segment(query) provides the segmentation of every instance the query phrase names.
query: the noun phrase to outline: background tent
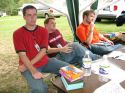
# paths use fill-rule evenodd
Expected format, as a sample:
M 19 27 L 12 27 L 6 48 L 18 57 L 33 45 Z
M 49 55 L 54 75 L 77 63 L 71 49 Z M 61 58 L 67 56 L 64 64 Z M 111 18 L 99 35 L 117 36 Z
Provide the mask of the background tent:
M 76 28 L 79 24 L 82 18 L 81 19 L 79 18 L 83 16 L 82 15 L 83 10 L 87 9 L 87 8 L 91 6 L 89 5 L 91 5 L 97 0 L 33 0 L 37 3 L 39 3 L 50 7 L 53 8 L 59 12 L 63 13 L 67 18 L 70 25 L 71 30 L 74 36 L 74 41 L 78 41 L 76 40 L 78 39 L 75 34 Z
M 85 12 L 85 10 L 90 8 L 90 7 L 95 10 L 96 10 L 96 16 L 94 21 L 94 23 L 98 14 L 99 10 L 103 9 L 108 6 L 112 4 L 118 2 L 116 1 L 120 1 L 121 0 L 117 0 L 110 3 L 106 3 L 109 1 L 107 0 L 33 0 L 36 2 L 50 7 L 53 8 L 59 12 L 63 13 L 67 18 L 69 23 L 74 36 L 74 41 L 77 41 L 78 38 L 77 38 L 75 33 L 76 29 L 77 25 L 78 26 L 82 19 L 82 14 L 84 10 Z M 102 3 L 97 3 L 100 2 Z M 103 7 L 102 5 L 103 3 Z
M 77 38 L 78 41 L 78 39 L 75 33 L 76 29 L 79 24 L 79 0 L 66 0 L 67 6 L 68 11 L 71 23 L 71 26 L 74 33 L 73 33 L 75 38 L 74 39 L 75 42 Z
M 76 35 L 75 32 L 77 27 L 80 23 L 80 20 L 82 23 L 82 15 L 83 11 L 87 10 L 85 9 L 90 9 L 90 6 L 97 0 L 66 0 L 67 7 L 70 20 L 73 33 L 74 37 L 74 41 L 79 41 L 79 40 Z M 97 5 L 93 5 L 96 6 L 97 8 Z M 81 20 L 80 18 L 81 16 Z

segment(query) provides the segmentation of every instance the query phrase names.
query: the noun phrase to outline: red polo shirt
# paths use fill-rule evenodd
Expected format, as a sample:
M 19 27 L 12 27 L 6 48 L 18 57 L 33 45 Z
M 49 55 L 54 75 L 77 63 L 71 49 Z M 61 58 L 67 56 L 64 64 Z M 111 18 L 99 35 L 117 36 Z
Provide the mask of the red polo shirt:
M 47 48 L 48 46 L 48 33 L 45 28 L 38 26 L 34 29 L 36 30 L 30 31 L 24 27 L 22 27 L 15 31 L 13 35 L 13 40 L 15 49 L 17 53 L 20 52 L 26 52 L 26 54 L 30 61 L 31 60 L 38 54 L 37 48 L 36 50 L 35 45 L 36 44 L 38 44 L 41 49 L 43 48 Z M 38 68 L 44 65 L 48 62 L 48 56 L 46 55 L 42 57 L 41 60 L 34 64 L 34 67 Z M 19 63 L 20 65 L 24 63 L 22 61 L 19 57 Z

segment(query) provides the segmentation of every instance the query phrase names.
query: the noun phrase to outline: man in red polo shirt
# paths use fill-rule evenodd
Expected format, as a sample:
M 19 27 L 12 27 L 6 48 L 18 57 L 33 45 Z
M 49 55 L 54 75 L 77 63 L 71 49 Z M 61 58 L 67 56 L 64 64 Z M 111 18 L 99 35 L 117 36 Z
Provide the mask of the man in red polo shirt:
M 54 58 L 48 58 L 48 56 L 46 54 L 46 50 L 48 46 L 48 33 L 45 28 L 41 27 L 37 25 L 36 26 L 37 12 L 36 8 L 30 5 L 23 8 L 23 17 L 26 22 L 26 24 L 22 27 L 21 27 L 14 32 L 13 37 L 14 46 L 17 53 L 19 57 L 19 69 L 21 72 L 21 73 L 26 79 L 31 89 L 31 93 L 47 93 L 48 87 L 47 89 L 47 85 L 43 82 L 42 78 L 44 77 L 42 73 L 40 72 L 49 73 L 47 72 L 52 73 L 59 74 L 59 71 L 60 67 L 67 66 L 68 64 L 64 62 L 58 60 Z

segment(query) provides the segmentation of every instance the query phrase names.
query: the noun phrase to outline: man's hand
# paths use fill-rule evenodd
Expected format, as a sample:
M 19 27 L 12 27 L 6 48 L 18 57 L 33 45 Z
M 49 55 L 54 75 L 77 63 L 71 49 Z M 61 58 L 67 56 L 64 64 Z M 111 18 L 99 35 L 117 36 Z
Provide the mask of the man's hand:
M 31 75 L 35 78 L 33 79 L 39 79 L 44 78 L 44 75 L 41 73 L 37 71 L 38 72 L 36 72 L 33 74 Z M 24 65 L 20 65 L 18 68 L 20 72 L 23 72 L 27 70 L 27 69 Z
M 68 53 L 72 52 L 72 47 L 70 47 L 67 43 L 67 45 L 61 48 L 60 51 L 61 52 Z
M 114 45 L 114 43 L 112 41 L 108 40 L 106 41 L 112 45 Z
M 18 70 L 21 72 L 23 72 L 27 70 L 27 69 L 24 65 L 20 65 L 19 67 L 18 65 Z
M 44 78 L 44 75 L 41 73 L 37 71 L 38 72 L 36 72 L 33 74 L 32 75 L 34 79 L 39 79 Z
M 87 43 L 87 45 L 90 45 L 93 39 L 94 26 L 95 26 L 93 22 L 90 23 L 90 24 L 88 36 L 87 35 L 85 43 Z

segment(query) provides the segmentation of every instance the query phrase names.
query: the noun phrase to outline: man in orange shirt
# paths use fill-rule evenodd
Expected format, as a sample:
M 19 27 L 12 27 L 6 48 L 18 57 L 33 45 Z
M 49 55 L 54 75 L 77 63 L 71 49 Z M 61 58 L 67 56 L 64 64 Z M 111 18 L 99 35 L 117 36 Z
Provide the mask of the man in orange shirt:
M 93 22 L 93 21 L 95 17 L 95 12 L 92 10 L 88 10 L 84 12 L 83 15 L 83 22 L 77 27 L 76 34 L 82 43 L 86 43 L 89 47 L 89 48 L 92 52 L 96 54 L 103 55 L 109 53 L 114 50 L 120 47 L 121 45 L 122 44 L 114 45 L 113 42 L 108 39 L 101 34 L 97 31 Z

